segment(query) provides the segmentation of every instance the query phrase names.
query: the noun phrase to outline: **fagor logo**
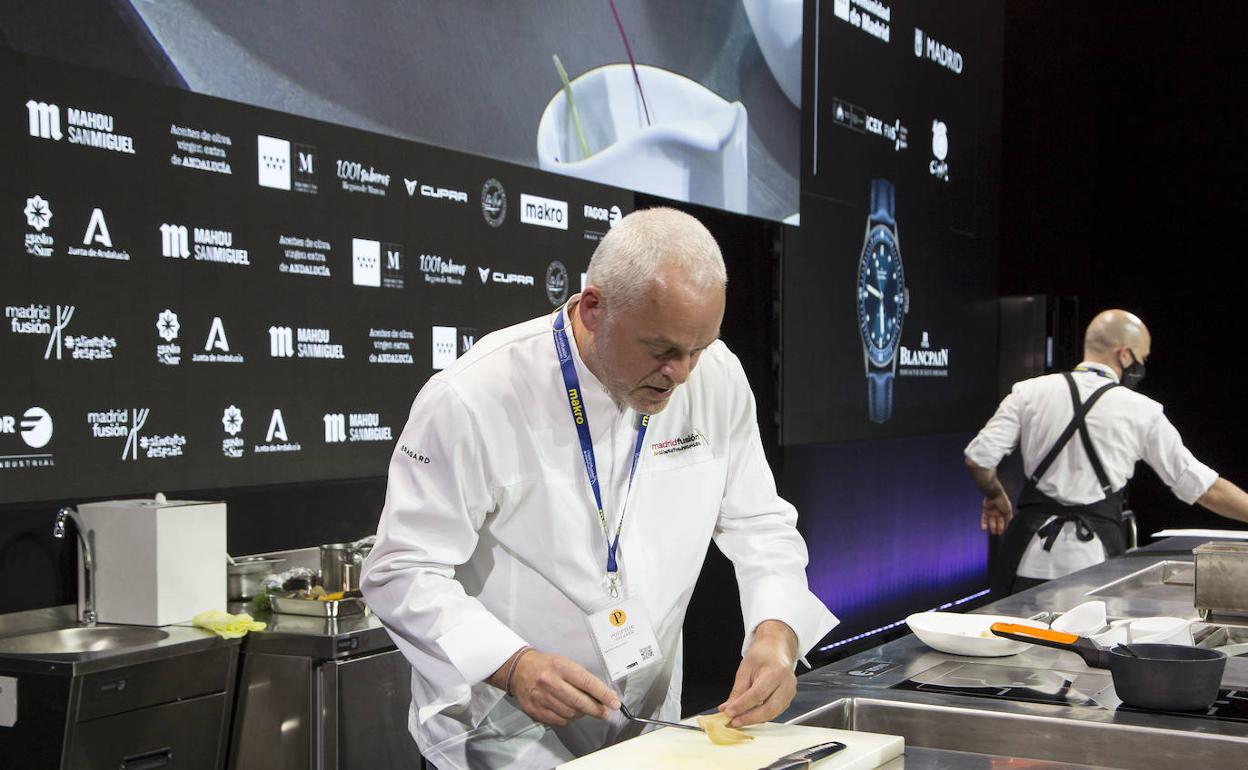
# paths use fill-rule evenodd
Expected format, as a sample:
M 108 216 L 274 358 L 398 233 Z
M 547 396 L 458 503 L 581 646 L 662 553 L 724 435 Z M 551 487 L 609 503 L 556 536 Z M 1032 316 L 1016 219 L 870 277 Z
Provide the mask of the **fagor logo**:
M 567 202 L 521 193 L 521 223 L 563 230 L 568 230 L 567 215 Z
M 47 445 L 53 436 L 53 421 L 51 416 L 44 408 L 37 406 L 32 406 L 23 413 L 20 423 L 21 438 L 30 448 L 39 449 Z

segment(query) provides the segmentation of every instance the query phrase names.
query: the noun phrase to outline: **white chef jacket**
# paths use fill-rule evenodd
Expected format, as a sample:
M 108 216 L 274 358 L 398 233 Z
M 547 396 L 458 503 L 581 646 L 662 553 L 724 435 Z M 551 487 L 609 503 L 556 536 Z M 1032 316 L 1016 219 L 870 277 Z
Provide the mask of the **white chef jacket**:
M 552 314 L 487 335 L 451 366 L 432 377 L 417 396 L 390 464 L 387 496 L 374 547 L 365 565 L 361 587 L 367 600 L 413 667 L 409 728 L 425 756 L 442 770 L 489 767 L 546 768 L 641 732 L 615 713 L 608 722 L 584 717 L 561 729 L 540 726 L 485 680 L 524 644 L 571 658 L 604 681 L 609 681 L 583 618 L 608 600 L 604 585 L 607 543 L 589 485 L 553 344 Z M 807 587 L 807 548 L 795 528 L 796 510 L 778 496 L 759 438 L 753 397 L 738 359 L 719 340 L 705 350 L 691 377 L 673 393 L 665 410 L 651 418 L 627 506 L 618 555 L 625 593 L 643 600 L 665 660 L 614 685 L 633 713 L 678 719 L 681 687 L 681 626 L 711 538 L 735 564 L 747 632 L 766 619 L 782 620 L 794 630 L 804 653 L 838 622 Z M 624 503 L 638 414 L 618 406 L 583 363 L 568 330 L 602 483 L 604 509 L 613 534 Z M 736 624 L 724 622 L 722 633 L 733 633 Z
M 1177 430 L 1165 416 L 1161 403 L 1128 388 L 1113 388 L 1099 399 L 1085 417 L 1089 433 L 1113 489 L 1122 489 L 1133 474 L 1136 462 L 1143 459 L 1180 500 L 1191 505 L 1204 494 L 1219 475 L 1201 462 L 1185 447 Z M 982 468 L 991 469 L 1018 446 L 1021 450 L 1025 474 L 1030 477 L 1074 416 L 1069 388 L 1062 374 L 1054 373 L 1018 382 L 986 425 L 965 449 L 965 456 Z M 1033 537 L 1016 573 L 1023 577 L 1052 579 L 1105 560 L 1103 545 L 1095 535 L 1091 542 L 1078 541 L 1074 525 L 1064 526 L 1051 551 L 1044 551 L 1042 538 Z M 1066 505 L 1090 504 L 1106 497 L 1077 434 L 1064 448 L 1037 484 L 1038 491 Z M 1072 372 L 1081 400 L 1086 401 L 1095 390 L 1119 379 L 1111 367 L 1092 362 L 1082 362 L 1077 369 L 1096 370 Z

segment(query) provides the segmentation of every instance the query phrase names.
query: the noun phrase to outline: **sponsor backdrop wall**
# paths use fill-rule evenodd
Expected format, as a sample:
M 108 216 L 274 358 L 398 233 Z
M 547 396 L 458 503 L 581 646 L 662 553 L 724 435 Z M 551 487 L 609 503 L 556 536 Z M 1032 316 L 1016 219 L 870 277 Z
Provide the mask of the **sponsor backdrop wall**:
M 3 99 L 12 114 L 0 130 L 11 172 L 2 181 L 7 258 L 0 264 L 0 355 L 10 373 L 0 408 L 0 502 L 375 476 L 382 472 L 415 390 L 485 333 L 551 309 L 577 290 L 596 241 L 631 206 L 632 194 L 564 177 L 16 54 L 6 54 Z

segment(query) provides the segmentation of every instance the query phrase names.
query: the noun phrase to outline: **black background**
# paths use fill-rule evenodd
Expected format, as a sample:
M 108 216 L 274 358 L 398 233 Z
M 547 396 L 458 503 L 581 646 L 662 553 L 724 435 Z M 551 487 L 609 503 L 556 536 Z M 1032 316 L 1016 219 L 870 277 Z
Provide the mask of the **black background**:
M 820 4 L 818 62 L 813 45 L 806 46 L 807 72 L 818 67 L 818 105 L 804 114 L 802 224 L 785 253 L 784 276 L 783 443 L 788 444 L 879 438 L 970 430 L 991 413 L 987 406 L 995 396 L 997 242 L 1000 117 L 1001 7 L 993 2 L 892 5 L 890 42 L 883 43 L 833 15 L 831 2 Z M 885 177 L 894 183 L 900 252 L 910 303 L 898 345 L 918 350 L 925 331 L 933 349 L 949 348 L 948 377 L 895 376 L 893 418 L 885 424 L 870 423 L 867 414 L 867 384 L 855 297 L 857 272 L 868 213 L 871 178 Z M 843 100 L 888 123 L 899 118 L 908 132 L 908 146 L 900 150 L 882 136 L 849 130 L 835 120 L 835 100 Z M 962 54 L 965 66 L 959 75 L 914 52 L 915 27 Z M 948 128 L 949 182 L 931 176 L 933 119 L 943 120 Z M 806 78 L 807 104 L 815 106 L 814 80 Z M 807 4 L 807 30 L 815 28 L 814 4 Z

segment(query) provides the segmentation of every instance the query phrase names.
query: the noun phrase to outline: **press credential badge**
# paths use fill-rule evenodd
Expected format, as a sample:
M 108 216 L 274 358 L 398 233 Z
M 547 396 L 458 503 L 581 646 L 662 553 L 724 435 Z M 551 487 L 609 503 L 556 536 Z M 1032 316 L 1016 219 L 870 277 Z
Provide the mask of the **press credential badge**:
M 643 603 L 636 598 L 616 600 L 598 611 L 587 614 L 587 622 L 611 681 L 615 681 L 660 662 L 662 655 Z

